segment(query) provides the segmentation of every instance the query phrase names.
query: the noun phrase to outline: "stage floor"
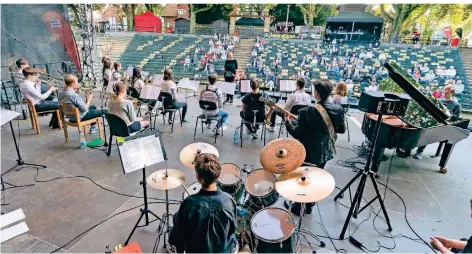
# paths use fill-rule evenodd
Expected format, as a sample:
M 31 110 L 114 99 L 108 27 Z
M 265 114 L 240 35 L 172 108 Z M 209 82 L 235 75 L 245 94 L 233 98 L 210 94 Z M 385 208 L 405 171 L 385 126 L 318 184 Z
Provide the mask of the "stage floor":
M 1 206 L 5 213 L 21 208 L 24 212 L 29 231 L 6 242 L 1 245 L 2 252 L 50 252 L 68 243 L 58 252 L 85 252 L 104 253 L 106 245 L 113 246 L 123 244 L 139 217 L 139 209 L 135 209 L 117 216 L 85 233 L 87 229 L 113 215 L 142 204 L 142 199 L 122 196 L 103 190 L 87 179 L 73 178 L 73 176 L 88 176 L 99 184 L 114 191 L 139 196 L 143 195 L 139 182 L 142 176 L 140 171 L 123 175 L 117 150 L 115 145 L 109 158 L 102 149 L 79 149 L 77 129 L 70 129 L 71 140 L 66 144 L 63 131 L 47 129 L 50 116 L 41 117 L 42 134 L 37 136 L 29 121 L 19 121 L 21 153 L 25 161 L 47 165 L 46 169 L 27 168 L 11 172 L 4 177 L 5 181 L 17 185 L 35 183 L 32 187 L 9 189 L 4 193 L 7 206 Z M 439 235 L 457 239 L 470 236 L 472 229 L 469 200 L 472 192 L 472 175 L 470 158 L 472 146 L 472 137 L 457 144 L 448 164 L 449 173 L 443 175 L 438 172 L 439 159 L 430 158 L 438 145 L 428 146 L 421 161 L 410 158 L 393 157 L 389 186 L 403 197 L 407 206 L 407 216 L 411 225 L 423 239 L 429 243 L 429 237 Z M 227 105 L 226 110 L 230 112 L 229 127 L 215 145 L 219 150 L 221 162 L 230 162 L 239 165 L 254 164 L 256 169 L 260 167 L 259 153 L 263 145 L 261 140 L 253 140 L 244 132 L 242 148 L 232 142 L 234 129 L 239 123 L 240 99 L 235 99 L 235 105 Z M 187 145 L 194 142 L 193 137 L 196 116 L 200 112 L 196 98 L 189 98 L 188 123 L 174 125 L 174 133 L 170 133 L 170 125 L 162 123 L 162 118 L 158 118 L 156 127 L 164 132 L 164 145 L 169 158 L 169 168 L 181 169 L 186 175 L 186 186 L 196 181 L 193 170 L 185 167 L 179 161 L 180 151 Z M 371 250 L 378 249 L 377 240 L 385 247 L 394 247 L 393 252 L 432 252 L 426 245 L 398 236 L 394 241 L 378 234 L 372 225 L 375 214 L 368 208 L 352 221 L 347 235 L 354 233 L 354 237 Z M 355 174 L 351 169 L 338 166 L 336 160 L 356 157 L 355 153 L 347 148 L 361 144 L 364 138 L 359 126 L 362 120 L 362 112 L 352 112 L 349 122 L 351 141 L 347 142 L 347 134 L 340 135 L 337 142 L 337 156 L 327 164 L 326 168 L 335 178 L 337 187 L 343 187 Z M 332 195 L 319 203 L 323 223 L 332 237 L 338 238 L 348 211 L 342 204 L 349 204 L 347 196 L 338 203 L 333 201 L 336 189 Z M 393 228 L 392 235 L 402 234 L 412 238 L 417 238 L 409 228 L 404 217 L 404 207 L 400 199 L 391 192 L 387 191 L 386 204 Z M 1 167 L 3 172 L 15 164 L 16 155 L 8 123 L 1 129 Z M 139 242 L 143 252 L 151 252 L 156 238 L 157 221 L 149 226 L 137 229 L 132 239 Z M 321 227 L 319 214 L 316 207 L 313 213 L 305 218 L 303 224 L 319 235 L 326 236 Z M 198 128 L 197 141 L 213 144 L 213 133 L 205 127 L 203 135 Z M 362 252 L 347 241 L 334 240 L 336 247 L 351 252 Z M 387 151 L 390 160 L 382 163 L 380 182 L 385 183 L 392 151 Z M 375 226 L 383 234 L 388 234 L 386 225 L 380 218 L 376 218 Z M 169 192 L 172 199 L 182 199 L 183 188 L 179 187 Z M 336 249 L 328 239 L 324 239 L 326 248 L 315 248 L 321 252 L 332 252 Z M 151 204 L 150 209 L 160 216 L 166 207 L 161 204 Z M 150 198 L 164 198 L 164 192 L 148 188 Z M 147 175 L 164 167 L 164 162 L 147 169 Z M 370 183 L 365 190 L 365 197 L 372 197 L 373 188 Z M 278 132 L 267 134 L 267 142 L 276 138 L 278 134 Z M 37 182 L 57 177 L 71 177 L 45 182 Z M 373 202 L 374 213 L 379 209 L 379 202 Z M 176 211 L 179 207 L 172 205 L 172 211 Z M 368 220 L 356 228 L 364 219 Z M 385 188 L 380 187 L 382 195 Z M 380 252 L 389 252 L 385 248 Z M 277 204 L 282 205 L 282 198 Z

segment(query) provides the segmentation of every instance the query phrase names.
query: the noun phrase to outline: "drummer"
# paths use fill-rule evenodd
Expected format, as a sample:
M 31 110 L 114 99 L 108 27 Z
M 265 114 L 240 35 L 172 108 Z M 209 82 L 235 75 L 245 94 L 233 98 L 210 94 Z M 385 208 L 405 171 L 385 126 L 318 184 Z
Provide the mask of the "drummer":
M 199 192 L 193 195 L 189 195 L 182 203 L 178 212 L 174 217 L 174 225 L 170 234 L 169 239 L 170 244 L 173 245 L 178 253 L 219 253 L 232 253 L 237 247 L 237 243 L 235 233 L 237 223 L 236 218 L 236 203 L 230 195 L 218 189 L 216 184 L 221 172 L 221 166 L 216 156 L 212 154 L 207 154 L 203 153 L 197 157 L 195 163 L 196 177 L 202 188 Z

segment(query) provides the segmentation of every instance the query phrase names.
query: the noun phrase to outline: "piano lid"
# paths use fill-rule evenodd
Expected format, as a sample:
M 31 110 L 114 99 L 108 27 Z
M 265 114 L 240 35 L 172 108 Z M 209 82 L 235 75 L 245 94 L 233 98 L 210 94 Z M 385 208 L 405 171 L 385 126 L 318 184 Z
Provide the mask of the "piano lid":
M 428 113 L 438 122 L 443 124 L 447 124 L 447 121 L 452 115 L 446 107 L 438 100 L 431 95 L 406 72 L 400 66 L 393 62 L 386 62 L 384 65 L 389 72 L 390 78 L 397 84 Z

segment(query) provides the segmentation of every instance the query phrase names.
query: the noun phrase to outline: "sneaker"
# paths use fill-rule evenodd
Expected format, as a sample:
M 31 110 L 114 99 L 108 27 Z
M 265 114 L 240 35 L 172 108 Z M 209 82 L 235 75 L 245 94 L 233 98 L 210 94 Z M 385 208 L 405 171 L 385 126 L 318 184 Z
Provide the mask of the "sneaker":
M 421 152 L 417 152 L 414 156 L 413 154 L 413 158 L 420 160 L 422 159 L 422 153 Z
M 91 134 L 99 132 L 98 131 L 98 126 L 94 125 L 95 126 L 91 126 L 89 133 Z
M 207 123 L 207 129 L 212 129 L 213 127 L 211 123 Z
M 168 122 L 169 124 L 173 124 L 173 120 L 170 120 L 169 118 Z
M 273 126 L 269 126 L 268 128 L 267 126 L 267 131 L 272 132 L 274 132 L 274 127 Z
M 246 129 L 247 133 L 253 136 L 253 139 L 258 139 L 258 137 L 257 133 L 250 131 L 252 130 Z
M 214 133 L 216 133 L 216 135 L 221 135 L 221 129 L 218 127 L 214 127 L 213 130 Z

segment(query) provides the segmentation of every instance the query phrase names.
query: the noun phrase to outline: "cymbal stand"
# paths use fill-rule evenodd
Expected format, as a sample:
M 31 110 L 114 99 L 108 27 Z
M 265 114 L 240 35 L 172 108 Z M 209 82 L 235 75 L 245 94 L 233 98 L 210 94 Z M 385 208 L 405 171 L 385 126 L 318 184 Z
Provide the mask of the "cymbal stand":
M 149 218 L 149 214 L 150 214 L 157 218 L 151 222 L 158 220 L 162 223 L 163 219 L 158 216 L 148 208 L 147 193 L 146 175 L 145 166 L 142 170 L 143 180 L 139 182 L 141 183 L 139 184 L 143 186 L 143 192 L 144 198 L 143 196 L 144 202 L 144 208 L 140 210 L 141 214 L 137 222 L 133 228 L 129 236 L 123 245 L 127 246 L 129 242 L 136 229 L 136 228 L 141 227 L 148 226 L 150 223 Z M 144 216 L 145 220 L 145 224 L 140 226 L 139 225 Z
M 170 207 L 169 209 L 170 202 L 167 188 L 165 191 L 165 198 L 166 210 L 164 214 L 163 215 L 158 227 L 158 236 L 156 246 L 159 246 L 161 236 L 164 236 L 164 247 L 168 244 L 167 240 L 166 235 L 170 234 L 170 216 L 174 216 L 170 212 Z M 166 159 L 166 168 L 165 177 L 168 177 L 168 164 L 167 166 L 168 161 Z
M 349 189 L 349 191 L 352 184 L 360 177 L 360 180 L 353 200 L 351 200 L 351 205 L 342 230 L 339 238 L 344 240 L 345 233 L 352 217 L 357 219 L 357 215 L 370 205 L 377 199 L 378 199 L 385 218 L 388 226 L 388 230 L 392 231 L 391 224 L 387 212 L 386 208 L 380 194 L 376 179 L 375 178 L 375 172 L 370 170 L 370 166 L 373 156 L 373 152 L 375 148 L 381 124 L 382 118 L 382 114 L 380 113 L 377 119 L 377 123 L 374 132 L 374 138 L 370 145 L 367 160 L 365 167 L 363 171 L 359 171 L 357 175 L 351 179 L 347 185 L 336 195 L 334 199 L 335 201 L 343 197 L 344 192 Z M 363 194 L 366 182 L 368 177 L 370 177 L 376 193 L 376 196 L 363 207 L 360 209 Z
M 320 243 L 319 247 L 325 247 L 326 245 L 317 235 L 313 233 L 305 227 L 302 225 L 302 221 L 305 214 L 306 208 L 306 203 L 300 203 L 300 214 L 298 223 L 295 223 L 296 226 L 297 224 L 297 228 L 295 232 L 296 238 L 295 247 L 296 249 L 298 242 L 303 243 L 301 242 L 301 238 L 302 236 L 315 254 L 316 252 L 313 248 L 313 246 L 309 240 L 308 241 L 307 235 L 311 236 L 313 238 Z M 288 210 L 291 214 L 292 202 L 293 201 L 290 201 L 289 208 Z

